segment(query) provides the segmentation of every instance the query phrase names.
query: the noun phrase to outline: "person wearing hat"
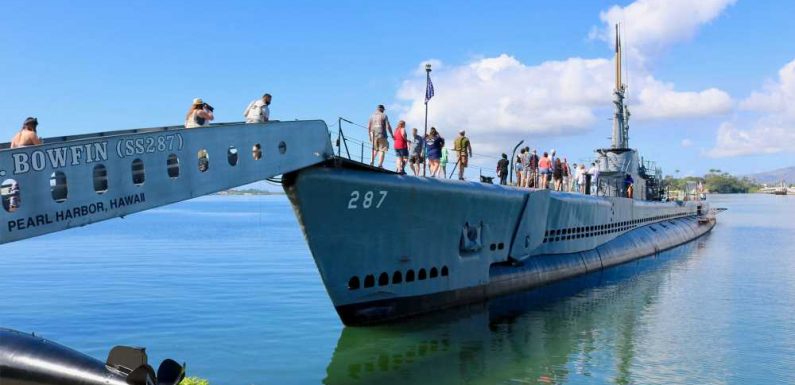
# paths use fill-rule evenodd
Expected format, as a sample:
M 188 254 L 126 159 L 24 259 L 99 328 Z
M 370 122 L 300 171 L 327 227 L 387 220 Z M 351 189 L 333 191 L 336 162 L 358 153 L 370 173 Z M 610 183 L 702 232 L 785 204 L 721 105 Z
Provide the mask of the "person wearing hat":
M 528 157 L 528 168 L 527 173 L 528 187 L 538 188 L 538 167 L 540 158 L 538 157 L 536 149 L 532 149 L 531 153 Z
M 465 169 L 468 165 L 468 158 L 472 156 L 472 151 L 471 144 L 469 140 L 465 135 L 465 130 L 460 130 L 459 135 L 454 142 L 454 151 L 456 151 L 458 158 L 457 164 L 459 168 L 459 180 L 464 180 L 464 173 Z
M 36 131 L 38 124 L 36 117 L 28 117 L 23 123 L 22 129 L 12 138 L 10 148 L 15 148 L 33 145 L 39 145 L 43 143 L 38 136 Z
M 263 123 L 269 121 L 269 105 L 271 104 L 272 96 L 266 92 L 261 99 L 252 100 L 244 112 L 245 122 L 248 123 Z
M 185 122 L 185 128 L 193 128 L 207 126 L 214 118 L 213 111 L 214 111 L 213 107 L 206 103 L 205 104 L 201 98 L 195 98 L 186 115 Z
M 387 132 L 394 140 L 393 132 L 383 105 L 378 105 L 376 110 L 371 116 L 368 123 L 369 138 L 372 145 L 372 153 L 370 165 L 373 165 L 377 154 L 381 155 L 378 165 L 379 168 L 383 167 L 383 163 L 386 151 L 388 151 L 389 147 Z

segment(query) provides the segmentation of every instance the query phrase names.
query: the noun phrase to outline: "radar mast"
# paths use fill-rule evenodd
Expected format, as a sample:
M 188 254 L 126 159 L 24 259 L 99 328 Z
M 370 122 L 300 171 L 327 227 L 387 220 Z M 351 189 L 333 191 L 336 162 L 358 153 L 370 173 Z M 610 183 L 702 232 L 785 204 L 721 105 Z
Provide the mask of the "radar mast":
M 614 92 L 614 105 L 615 109 L 613 122 L 612 141 L 612 149 L 624 149 L 629 148 L 628 141 L 628 124 L 630 113 L 624 102 L 626 86 L 622 81 L 622 51 L 619 28 L 619 24 L 615 25 L 615 76 L 616 82 Z

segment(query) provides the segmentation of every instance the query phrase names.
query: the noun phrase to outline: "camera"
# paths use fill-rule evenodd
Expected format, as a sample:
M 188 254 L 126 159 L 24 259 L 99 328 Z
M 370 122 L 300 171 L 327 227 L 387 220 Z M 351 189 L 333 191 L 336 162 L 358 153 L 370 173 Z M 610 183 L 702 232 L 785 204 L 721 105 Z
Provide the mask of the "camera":
M 210 105 L 208 103 L 204 103 L 203 106 L 203 108 L 209 110 L 211 112 L 215 111 L 214 110 L 214 108 Z

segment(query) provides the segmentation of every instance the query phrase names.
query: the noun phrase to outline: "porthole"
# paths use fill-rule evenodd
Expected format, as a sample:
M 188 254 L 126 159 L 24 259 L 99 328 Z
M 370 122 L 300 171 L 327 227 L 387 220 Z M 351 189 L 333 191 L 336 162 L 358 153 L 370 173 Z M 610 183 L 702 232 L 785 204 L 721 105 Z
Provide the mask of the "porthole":
M 413 282 L 415 279 L 415 275 L 414 271 L 410 269 L 406 272 L 405 281 L 406 282 Z
M 392 278 L 392 282 L 393 284 L 397 284 L 402 283 L 402 273 L 399 271 L 395 271 L 393 274 Z
M 354 290 L 359 289 L 360 285 L 360 281 L 358 277 L 356 276 L 352 277 L 351 277 L 348 283 L 348 289 L 350 290 Z
M 434 278 L 438 277 L 438 269 L 436 267 L 432 267 L 430 271 L 430 278 Z
M 375 283 L 375 279 L 373 275 L 367 275 L 365 278 L 364 283 L 364 287 L 367 288 L 373 287 Z
M 206 172 L 209 168 L 209 155 L 206 149 L 202 149 L 197 152 L 198 164 L 198 170 L 201 172 Z
M 68 195 L 68 191 L 67 180 L 66 176 L 62 171 L 57 171 L 52 173 L 50 179 L 51 194 L 54 201 L 59 203 L 63 202 L 67 199 Z
M 178 178 L 180 173 L 179 160 L 176 154 L 173 153 L 168 156 L 166 164 L 167 168 L 167 172 L 168 176 L 172 179 Z M 358 283 L 358 277 L 357 280 Z
M 378 283 L 379 286 L 384 286 L 389 284 L 389 276 L 386 272 L 382 272 L 379 276 Z
M 2 195 L 2 202 L 4 209 L 8 212 L 14 212 L 21 207 L 20 190 L 19 184 L 13 179 L 7 179 L 2 182 L 0 190 L 0 194 Z
M 107 169 L 104 165 L 100 164 L 94 166 L 93 171 L 93 183 L 94 189 L 97 194 L 101 194 L 105 193 L 108 189 Z
M 447 276 L 449 275 L 449 271 L 447 266 L 443 266 L 441 270 L 441 276 Z
M 418 280 L 424 280 L 427 278 L 427 274 L 425 269 L 423 268 L 418 271 Z
M 232 146 L 228 147 L 227 156 L 228 162 L 231 166 L 235 166 L 238 162 L 238 151 L 236 147 Z
M 145 171 L 143 161 L 140 159 L 136 159 L 131 162 L 132 180 L 133 184 L 137 186 L 141 186 L 145 181 Z
M 255 160 L 259 160 L 262 158 L 262 154 L 261 145 L 257 143 L 253 145 L 252 150 L 252 158 Z
M 504 248 L 504 243 L 500 242 L 501 243 L 498 243 L 497 247 L 499 250 L 503 250 Z
M 490 244 L 490 249 L 491 251 L 495 251 L 497 247 L 498 246 L 494 243 Z
M 286 143 L 283 141 L 281 141 L 278 146 L 279 153 L 281 154 L 285 154 L 287 149 Z

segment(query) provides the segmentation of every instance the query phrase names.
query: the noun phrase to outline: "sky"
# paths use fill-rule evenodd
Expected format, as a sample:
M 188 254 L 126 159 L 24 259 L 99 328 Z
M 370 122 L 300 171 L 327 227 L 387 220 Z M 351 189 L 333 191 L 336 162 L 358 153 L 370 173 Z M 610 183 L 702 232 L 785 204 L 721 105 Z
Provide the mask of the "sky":
M 475 165 L 491 172 L 501 151 L 509 153 L 519 140 L 540 151 L 553 149 L 573 162 L 590 160 L 594 149 L 610 146 L 613 76 L 613 24 L 621 22 L 630 119 L 630 145 L 672 175 L 701 175 L 713 168 L 741 175 L 795 165 L 795 44 L 794 2 L 733 0 L 541 1 L 408 1 L 379 3 L 360 1 L 262 1 L 192 2 L 25 1 L 5 0 L 0 18 L 0 128 L 8 141 L 28 115 L 39 118 L 39 134 L 45 137 L 101 131 L 180 124 L 193 98 L 200 97 L 216 108 L 216 121 L 239 121 L 248 102 L 267 92 L 272 94 L 271 119 L 323 119 L 335 131 L 338 116 L 364 125 L 377 104 L 385 104 L 391 121 L 406 120 L 408 127 L 424 128 L 425 63 L 431 63 L 435 95 L 429 104 L 429 125 L 437 127 L 450 146 L 458 130 L 465 129 L 473 144 Z M 365 137 L 364 129 L 345 123 L 346 136 Z

